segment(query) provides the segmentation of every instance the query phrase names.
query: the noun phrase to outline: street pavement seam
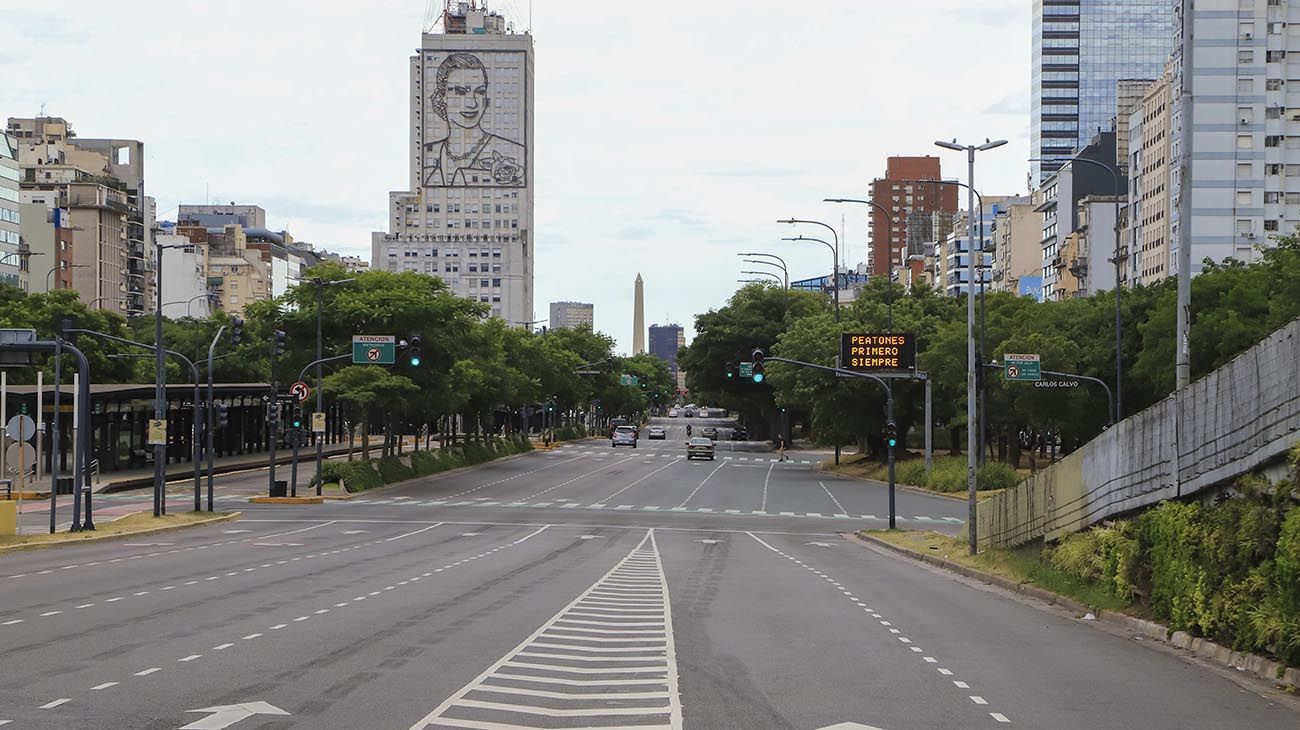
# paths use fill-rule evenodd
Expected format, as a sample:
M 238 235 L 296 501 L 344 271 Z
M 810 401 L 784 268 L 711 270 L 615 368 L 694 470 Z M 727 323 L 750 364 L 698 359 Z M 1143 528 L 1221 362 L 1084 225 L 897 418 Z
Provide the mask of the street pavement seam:
M 769 550 L 803 568 L 832 586 L 854 604 L 855 608 L 860 608 L 874 619 L 902 644 L 908 647 L 911 654 L 920 657 L 925 665 L 934 665 L 939 674 L 951 678 L 957 689 L 969 689 L 969 684 L 953 677 L 954 673 L 947 668 L 938 666 L 939 660 L 929 655 L 920 647 L 914 646 L 911 639 L 903 635 L 901 630 L 893 626 L 892 622 L 886 619 L 877 611 L 868 606 L 840 583 L 824 571 L 768 543 L 751 532 L 747 535 Z M 984 697 L 977 695 L 968 695 L 968 699 L 976 706 L 987 707 L 989 703 Z M 989 716 L 998 723 L 1007 723 L 1011 722 L 1003 713 L 989 712 Z
M 499 660 L 411 726 L 411 730 L 442 727 L 494 730 L 556 727 L 557 718 L 580 718 L 581 727 L 611 730 L 622 727 L 643 730 L 681 730 L 682 716 L 668 586 L 652 528 L 636 547 L 604 575 Z
M 478 554 L 449 563 L 440 567 L 389 585 L 380 590 L 372 591 L 364 596 L 358 596 L 341 603 L 333 603 L 334 607 L 362 601 L 419 581 L 423 579 L 470 562 L 493 555 L 504 549 L 515 547 L 547 530 L 551 525 L 544 525 L 538 529 L 521 538 L 495 546 Z M 315 616 L 330 613 L 331 608 L 324 608 L 294 618 L 291 622 L 269 626 L 267 630 L 281 630 L 293 624 L 300 624 L 309 620 Z M 133 673 L 132 677 L 146 677 L 161 671 L 161 667 L 155 666 Z M 88 688 L 91 691 L 100 691 L 120 685 L 118 682 L 104 682 Z M 238 642 L 227 642 L 211 647 L 211 651 L 224 651 L 236 646 Z M 203 654 L 193 654 L 177 659 L 177 662 L 190 665 Z M 252 641 L 265 636 L 261 632 L 243 636 L 239 641 Z M 49 708 L 60 706 L 71 702 L 73 698 L 62 698 Z M 382 538 L 373 542 L 383 542 Z

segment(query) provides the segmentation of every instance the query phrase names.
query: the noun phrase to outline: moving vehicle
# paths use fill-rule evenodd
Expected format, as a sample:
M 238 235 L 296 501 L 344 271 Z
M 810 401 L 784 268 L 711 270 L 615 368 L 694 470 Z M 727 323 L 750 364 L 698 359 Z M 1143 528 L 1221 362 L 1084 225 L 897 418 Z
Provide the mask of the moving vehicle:
M 623 445 L 630 445 L 633 449 L 637 448 L 637 432 L 633 427 L 624 425 L 616 427 L 611 438 L 611 446 L 616 447 Z
M 718 439 L 718 429 L 714 426 L 706 426 L 701 429 L 701 436 L 714 440 Z
M 679 416 L 679 411 L 675 408 L 669 410 L 668 417 L 675 418 Z
M 696 417 L 697 413 L 696 409 L 688 406 L 685 410 L 684 414 L 686 418 Z
M 624 426 L 628 425 L 628 421 L 626 418 L 616 417 L 609 420 L 609 435 L 611 439 L 618 427 Z
M 703 437 L 694 437 L 687 441 L 687 459 L 700 458 L 706 458 L 712 461 L 715 457 L 713 440 Z
M 749 436 L 747 431 L 748 430 L 741 426 L 736 426 L 731 430 L 730 437 L 731 441 L 739 441 L 748 440 Z
M 663 426 L 650 426 L 648 430 L 648 439 L 655 440 L 666 440 L 666 432 Z

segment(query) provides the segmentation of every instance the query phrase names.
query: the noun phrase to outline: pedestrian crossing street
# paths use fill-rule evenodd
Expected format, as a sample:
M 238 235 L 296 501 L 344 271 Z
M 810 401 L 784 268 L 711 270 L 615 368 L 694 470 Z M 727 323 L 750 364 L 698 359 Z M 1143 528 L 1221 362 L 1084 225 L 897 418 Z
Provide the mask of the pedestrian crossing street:
M 572 445 L 559 448 L 545 453 L 546 456 L 555 457 L 576 453 L 591 454 L 595 459 L 614 455 L 625 456 L 630 451 L 633 456 L 643 456 L 648 459 L 661 458 L 685 458 L 685 451 L 674 449 L 640 449 L 636 450 L 604 446 Z M 740 452 L 726 454 L 720 451 L 716 456 L 717 460 L 744 462 L 757 464 L 776 463 L 788 466 L 797 465 L 809 466 L 820 462 L 816 460 L 788 458 L 782 463 L 779 458 L 765 453 L 755 453 L 751 455 L 744 455 Z
M 570 499 L 560 499 L 539 502 L 499 500 L 489 498 L 424 500 L 402 497 L 387 499 L 356 499 L 326 502 L 326 506 L 363 505 L 407 508 L 428 507 L 486 507 L 532 509 L 559 509 L 579 511 L 599 510 L 629 512 L 697 513 L 737 516 L 786 517 L 874 521 L 887 521 L 887 517 L 870 514 L 859 514 L 750 510 L 671 506 L 597 503 L 587 504 Z M 928 524 L 962 524 L 962 519 L 950 517 L 939 518 L 922 515 L 898 515 L 898 521 Z

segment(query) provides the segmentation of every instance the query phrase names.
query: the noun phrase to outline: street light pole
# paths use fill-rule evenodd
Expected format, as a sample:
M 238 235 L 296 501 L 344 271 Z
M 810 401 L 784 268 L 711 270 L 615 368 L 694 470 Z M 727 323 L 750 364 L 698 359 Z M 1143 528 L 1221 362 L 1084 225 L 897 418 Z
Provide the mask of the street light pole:
M 888 300 L 888 325 L 891 332 L 894 326 L 893 310 L 894 300 L 893 282 L 894 276 L 893 256 L 894 252 L 889 249 L 887 259 L 887 273 L 889 293 Z M 887 222 L 893 222 L 890 211 L 881 205 L 871 200 L 840 198 L 827 198 L 822 202 L 866 204 L 873 207 L 883 215 Z M 885 239 L 888 241 L 888 234 Z
M 165 401 L 165 359 L 162 322 L 163 283 L 162 278 L 163 269 L 161 259 L 164 246 L 155 241 L 156 291 L 155 336 L 154 348 L 155 360 L 155 383 L 154 416 L 157 421 L 164 421 L 166 412 Z M 154 445 L 154 502 L 153 513 L 155 517 L 165 514 L 165 481 L 166 437 L 164 434 L 163 443 Z
M 935 145 L 948 149 L 966 152 L 968 164 L 968 245 L 971 250 L 968 254 L 967 319 L 967 353 L 968 357 L 967 380 L 967 423 L 968 549 L 972 555 L 977 553 L 977 499 L 976 464 L 977 458 L 976 410 L 976 379 L 977 367 L 975 347 L 975 310 L 974 283 L 976 270 L 974 252 L 974 243 L 976 239 L 974 178 L 976 153 L 989 150 L 1006 144 L 1006 140 L 988 141 L 979 145 L 963 145 L 953 142 L 935 141 Z
M 837 324 L 840 320 L 839 270 L 840 266 L 838 232 L 831 226 L 821 221 L 790 218 L 776 221 L 780 223 L 793 224 L 810 224 L 822 226 L 831 232 L 834 242 L 833 248 L 834 264 L 832 273 L 833 283 L 835 320 Z
M 316 286 L 317 301 L 316 322 L 316 407 L 315 412 L 323 412 L 323 373 L 320 361 L 322 357 L 322 325 L 323 291 L 325 286 L 330 285 L 342 284 L 355 281 L 355 278 L 327 281 L 317 278 L 312 281 Z M 316 495 L 321 496 L 323 485 L 323 449 L 324 433 L 314 435 L 316 446 Z
M 743 252 L 736 255 L 743 256 L 753 256 L 773 259 L 779 263 L 780 267 L 784 273 L 784 282 L 787 289 L 789 288 L 789 273 L 788 266 L 783 258 L 769 253 L 757 252 Z
M 778 257 L 772 256 L 775 261 L 771 261 L 763 259 L 741 259 L 745 263 L 768 266 L 779 269 L 783 272 L 782 284 L 785 289 L 789 289 L 789 279 L 788 268 L 783 260 Z M 756 256 L 764 256 L 767 254 L 751 254 L 743 253 L 736 255 L 743 256 L 753 255 Z
M 1029 162 L 1060 162 L 1062 166 L 1076 162 L 1086 163 L 1103 169 L 1110 175 L 1115 198 L 1115 219 L 1113 228 L 1114 242 L 1114 249 L 1113 261 L 1115 269 L 1115 365 L 1116 369 L 1115 382 L 1115 406 L 1112 415 L 1113 423 L 1118 423 L 1122 418 L 1122 319 L 1121 296 L 1122 261 L 1120 244 L 1121 238 L 1119 208 L 1122 195 L 1119 173 L 1115 168 L 1100 161 L 1075 156 L 1068 158 L 1031 158 Z
M 782 285 L 782 277 L 772 272 L 764 271 L 741 271 L 742 274 L 768 276 L 775 280 L 778 285 Z
M 819 238 L 808 237 L 800 235 L 795 237 L 785 237 L 780 240 L 789 241 L 812 241 L 820 243 L 827 246 L 831 251 L 835 259 L 838 260 L 838 254 L 837 250 L 831 243 Z M 840 320 L 839 303 L 838 274 L 834 278 L 834 308 L 835 320 L 838 324 Z

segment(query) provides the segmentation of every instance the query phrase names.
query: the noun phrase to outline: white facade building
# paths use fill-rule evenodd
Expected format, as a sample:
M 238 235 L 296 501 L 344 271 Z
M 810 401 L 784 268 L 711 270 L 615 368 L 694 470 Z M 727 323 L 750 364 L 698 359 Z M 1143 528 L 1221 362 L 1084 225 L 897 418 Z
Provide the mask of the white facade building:
M 389 194 L 389 233 L 375 232 L 372 237 L 372 269 L 390 271 L 411 271 L 444 278 L 454 293 L 484 304 L 489 314 L 517 324 L 533 320 L 534 264 L 533 215 L 533 44 L 531 34 L 512 32 L 501 16 L 478 8 L 478 3 L 462 2 L 442 15 L 441 32 L 423 34 L 420 48 L 410 60 L 410 178 L 408 190 Z
M 20 186 L 20 170 L 16 146 L 8 134 L 0 132 L 0 283 L 23 288 L 27 280 L 27 267 L 20 252 L 21 229 Z
M 192 248 L 168 248 L 164 250 L 160 266 L 162 287 L 163 316 L 170 319 L 178 319 L 190 316 L 202 319 L 209 316 L 211 309 L 211 297 L 207 285 L 207 245 L 197 244 Z M 164 246 L 190 244 L 190 238 L 160 229 L 154 232 L 155 241 Z M 153 302 L 149 302 L 149 309 L 153 308 Z
M 1218 261 L 1231 257 L 1246 262 L 1259 260 L 1258 247 L 1269 245 L 1270 237 L 1294 232 L 1300 221 L 1300 3 L 1280 1 L 1199 0 L 1194 4 L 1181 2 L 1174 30 L 1171 160 L 1175 169 L 1171 181 L 1171 243 L 1180 246 L 1182 234 L 1190 237 L 1191 273 L 1200 272 L 1204 258 Z M 1194 38 L 1183 38 L 1183 14 L 1193 7 Z M 1177 256 L 1171 256 L 1171 275 L 1177 271 Z M 1188 169 L 1190 174 L 1180 175 L 1178 168 Z M 1190 225 L 1181 225 L 1190 214 Z
M 590 303 L 564 301 L 549 303 L 549 325 L 551 329 L 566 328 L 578 328 L 584 326 L 594 330 L 594 306 Z

